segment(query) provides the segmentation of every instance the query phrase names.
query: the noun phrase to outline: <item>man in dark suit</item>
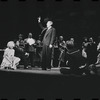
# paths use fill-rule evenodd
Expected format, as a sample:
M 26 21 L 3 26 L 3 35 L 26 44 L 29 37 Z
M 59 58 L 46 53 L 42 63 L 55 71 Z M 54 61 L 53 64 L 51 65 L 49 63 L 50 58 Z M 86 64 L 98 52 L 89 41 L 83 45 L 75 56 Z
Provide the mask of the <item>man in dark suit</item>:
M 46 31 L 44 35 L 42 43 L 43 43 L 42 54 L 42 70 L 47 70 L 45 69 L 50 70 L 51 68 L 51 64 L 52 50 L 55 38 L 56 32 L 55 28 L 52 27 L 53 23 L 52 21 L 48 21 L 46 25 L 47 26 Z

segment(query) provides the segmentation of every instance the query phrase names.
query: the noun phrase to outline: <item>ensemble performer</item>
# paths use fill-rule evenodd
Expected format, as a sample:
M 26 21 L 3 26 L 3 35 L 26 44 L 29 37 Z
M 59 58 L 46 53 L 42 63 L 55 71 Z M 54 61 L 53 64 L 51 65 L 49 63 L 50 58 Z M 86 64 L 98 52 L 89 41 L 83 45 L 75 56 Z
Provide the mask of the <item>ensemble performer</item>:
M 38 59 L 37 58 L 37 63 L 40 68 L 41 64 L 41 56 L 42 46 L 41 35 L 39 35 L 39 38 L 36 42 L 36 56 Z
M 86 37 L 85 36 L 82 44 L 82 49 L 86 49 L 86 48 L 88 44 L 88 38 Z
M 62 74 L 81 74 L 85 71 L 85 67 L 86 59 L 82 54 L 82 52 L 75 46 L 76 45 L 71 42 L 73 41 L 67 41 L 67 47 L 68 51 L 66 53 L 66 58 L 65 56 L 66 63 L 66 67 L 65 68 L 61 68 L 60 71 Z
M 23 35 L 21 34 L 19 34 L 18 41 L 17 39 L 15 49 L 16 53 L 15 51 L 16 56 L 20 58 L 24 65 L 24 69 L 27 69 L 28 67 L 28 63 L 26 53 L 27 55 L 25 48 L 25 41 L 23 39 Z
M 59 62 L 59 58 L 58 60 L 60 53 L 60 52 L 58 48 L 58 38 L 57 36 L 54 43 L 53 54 L 52 65 L 53 67 L 57 67 Z
M 66 44 L 64 40 L 63 36 L 59 36 L 59 42 L 58 40 L 59 44 L 58 42 L 59 46 L 58 44 L 60 53 L 59 57 L 58 61 L 59 60 L 58 68 L 59 67 L 61 66 L 61 62 L 65 63 L 64 62 L 65 52 Z
M 18 68 L 16 67 L 19 63 L 20 59 L 21 58 L 15 57 L 15 50 L 12 48 L 16 45 L 15 44 L 13 41 L 9 41 L 7 44 L 7 47 L 4 52 L 3 59 L 1 65 L 1 69 L 8 68 L 13 69 L 13 70 Z
M 100 64 L 100 40 L 98 44 L 97 47 L 98 54 L 97 59 L 97 60 L 96 64 Z M 100 39 L 100 37 L 98 38 Z
M 47 28 L 46 29 L 45 27 L 46 31 L 44 35 L 42 43 L 43 43 L 42 54 L 42 70 L 47 70 L 45 69 L 50 70 L 51 68 L 51 63 L 52 51 L 55 38 L 56 34 L 56 32 L 55 28 L 52 27 L 53 23 L 52 21 L 47 21 L 47 25 L 46 23 Z M 37 21 L 40 23 L 40 20 Z
M 30 33 L 29 32 L 28 37 L 29 38 L 25 39 L 26 51 L 27 51 L 29 55 L 29 59 L 30 61 L 31 67 L 34 67 L 34 59 L 36 50 L 35 45 L 36 47 L 35 43 L 36 43 L 35 39 L 32 38 L 32 33 Z
M 98 54 L 97 50 L 97 46 L 92 37 L 91 38 L 90 36 L 89 41 L 87 44 L 86 50 L 85 50 L 87 54 L 87 66 L 92 65 L 90 64 L 95 64 L 97 60 L 97 56 Z

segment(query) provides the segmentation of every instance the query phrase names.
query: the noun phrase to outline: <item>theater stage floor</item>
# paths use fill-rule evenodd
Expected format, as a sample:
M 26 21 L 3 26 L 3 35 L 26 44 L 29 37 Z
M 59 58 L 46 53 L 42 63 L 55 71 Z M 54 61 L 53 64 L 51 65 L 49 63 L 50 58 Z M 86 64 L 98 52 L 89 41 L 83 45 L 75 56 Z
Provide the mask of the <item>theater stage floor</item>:
M 43 70 L 40 68 L 35 68 L 23 69 L 23 67 L 20 68 L 15 70 L 5 69 L 0 69 L 0 71 L 11 72 L 15 72 L 24 73 L 28 73 L 39 74 L 43 74 L 56 75 L 61 75 L 60 70 L 60 68 L 51 68 L 51 70 Z
M 24 66 L 22 65 L 20 65 L 18 69 L 14 70 L 8 69 L 0 69 L 0 71 L 9 72 L 14 72 L 23 73 L 27 73 L 40 74 L 53 75 L 62 75 L 60 72 L 60 68 L 56 67 L 51 68 L 51 70 L 42 70 L 42 68 L 35 66 L 37 67 L 31 68 L 29 65 L 29 69 L 24 69 Z M 100 77 L 100 65 L 99 67 L 97 67 L 98 74 Z M 82 75 L 78 75 L 72 74 L 70 76 L 76 76 L 80 77 Z M 63 75 L 65 76 L 69 76 L 70 75 Z M 84 74 L 83 76 L 85 76 Z
M 65 75 L 60 74 L 59 68 L 52 68 L 51 71 L 44 71 L 40 68 L 26 69 L 20 68 L 16 70 L 0 70 L 0 99 L 4 98 L 8 100 L 20 100 L 21 98 L 25 98 L 25 100 L 38 100 L 40 97 L 40 100 L 57 100 L 55 99 L 62 100 L 73 100 L 76 98 L 78 98 L 84 100 L 92 100 L 92 98 L 99 98 L 100 96 L 100 76 L 95 76 L 77 77 Z

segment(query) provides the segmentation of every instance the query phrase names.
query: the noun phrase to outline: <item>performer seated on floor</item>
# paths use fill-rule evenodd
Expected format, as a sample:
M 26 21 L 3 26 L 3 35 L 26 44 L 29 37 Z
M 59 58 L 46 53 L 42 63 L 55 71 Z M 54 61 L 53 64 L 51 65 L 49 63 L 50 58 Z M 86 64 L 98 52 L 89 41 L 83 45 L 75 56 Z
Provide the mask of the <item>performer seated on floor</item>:
M 65 68 L 61 68 L 60 71 L 61 73 L 66 74 L 82 74 L 84 71 L 86 60 L 85 56 L 83 55 L 85 54 L 81 54 L 83 53 L 78 49 L 76 48 L 78 47 L 74 47 L 76 46 L 72 43 L 74 42 L 68 41 L 67 42 L 67 47 L 68 51 L 66 53 L 66 58 L 65 56 L 66 63 L 66 67 Z
M 1 65 L 1 69 L 8 68 L 12 69 L 16 69 L 18 67 L 15 67 L 19 64 L 20 58 L 14 56 L 15 54 L 15 50 L 13 48 L 15 45 L 13 41 L 11 41 L 7 43 L 7 47 L 4 52 L 3 59 Z

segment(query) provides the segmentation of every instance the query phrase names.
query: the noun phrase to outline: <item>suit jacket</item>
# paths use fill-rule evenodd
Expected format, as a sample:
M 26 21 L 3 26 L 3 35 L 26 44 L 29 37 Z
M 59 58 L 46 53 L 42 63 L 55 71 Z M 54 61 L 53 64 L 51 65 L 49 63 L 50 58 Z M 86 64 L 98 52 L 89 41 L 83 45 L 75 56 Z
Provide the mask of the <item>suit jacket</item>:
M 55 28 L 51 27 L 50 29 L 46 31 L 42 42 L 44 44 L 42 45 L 46 45 L 49 46 L 50 44 L 53 45 L 55 38 L 56 33 Z

